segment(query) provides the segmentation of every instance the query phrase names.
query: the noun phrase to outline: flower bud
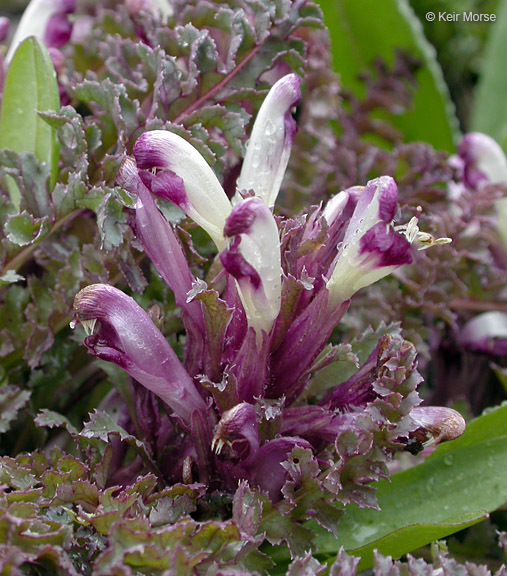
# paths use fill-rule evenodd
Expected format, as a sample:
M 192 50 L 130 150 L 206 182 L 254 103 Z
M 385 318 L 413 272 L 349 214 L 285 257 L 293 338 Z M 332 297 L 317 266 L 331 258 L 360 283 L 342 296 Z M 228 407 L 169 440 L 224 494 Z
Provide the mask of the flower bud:
M 482 182 L 494 184 L 502 183 L 507 184 L 507 159 L 502 149 L 496 141 L 488 135 L 474 132 L 465 135 L 462 140 L 459 147 L 459 154 L 464 162 L 464 178 L 467 185 L 474 189 Z
M 460 335 L 461 343 L 467 348 L 478 351 L 496 355 L 503 355 L 507 354 L 507 314 L 497 311 L 491 311 L 479 315 L 466 323 Z
M 196 389 L 193 382 L 171 347 L 146 313 L 133 299 L 114 287 L 102 284 L 95 284 L 86 287 L 77 294 L 74 301 L 75 320 L 80 322 L 88 335 L 84 342 L 91 353 L 100 358 L 118 365 L 141 384 L 154 393 L 170 406 L 174 413 L 188 425 L 195 410 L 206 413 L 206 405 Z

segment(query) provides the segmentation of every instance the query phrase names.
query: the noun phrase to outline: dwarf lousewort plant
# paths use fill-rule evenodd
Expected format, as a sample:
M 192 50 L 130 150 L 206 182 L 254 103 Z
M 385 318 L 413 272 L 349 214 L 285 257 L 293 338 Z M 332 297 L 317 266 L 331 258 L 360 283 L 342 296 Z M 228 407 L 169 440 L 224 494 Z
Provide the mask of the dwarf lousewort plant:
M 386 475 L 385 461 L 404 445 L 453 438 L 463 432 L 464 422 L 456 412 L 443 408 L 414 408 L 420 402 L 416 390 L 419 381 L 414 346 L 395 335 L 384 334 L 367 360 L 352 377 L 317 394 L 310 393 L 313 372 L 333 361 L 336 350 L 325 349 L 330 337 L 349 307 L 354 293 L 411 262 L 414 245 L 426 237 L 415 223 L 393 227 L 397 203 L 397 185 L 391 177 L 381 177 L 343 192 L 297 219 L 277 218 L 271 213 L 287 163 L 296 126 L 290 112 L 300 97 L 300 79 L 292 73 L 276 82 L 261 108 L 253 128 L 234 198 L 230 201 L 209 165 L 193 146 L 173 132 L 157 130 L 144 133 L 136 141 L 132 158 L 125 158 L 118 175 L 118 184 L 138 198 L 132 225 L 149 258 L 172 291 L 185 325 L 185 356 L 181 362 L 146 312 L 130 297 L 114 287 L 101 284 L 86 286 L 74 299 L 75 318 L 87 332 L 85 344 L 91 353 L 121 367 L 140 384 L 158 396 L 170 410 L 170 425 L 184 434 L 173 449 L 167 479 L 206 482 L 210 488 L 234 492 L 242 480 L 268 494 L 272 502 L 292 498 L 291 493 L 302 486 L 301 474 L 319 478 L 318 489 L 326 500 L 353 500 L 362 505 L 375 505 L 369 482 Z M 156 206 L 155 195 L 173 202 L 210 235 L 219 253 L 207 282 L 193 275 L 175 231 Z M 314 514 L 306 509 L 300 518 Z M 347 492 L 347 482 L 355 487 Z M 347 468 L 355 458 L 355 467 Z

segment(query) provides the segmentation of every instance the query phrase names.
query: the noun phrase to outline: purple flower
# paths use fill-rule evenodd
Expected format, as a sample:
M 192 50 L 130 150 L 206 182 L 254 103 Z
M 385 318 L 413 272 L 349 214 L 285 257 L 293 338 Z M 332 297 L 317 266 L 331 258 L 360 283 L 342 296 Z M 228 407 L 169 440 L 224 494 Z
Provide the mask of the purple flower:
M 459 147 L 459 157 L 454 157 L 454 162 L 459 164 L 463 184 L 472 190 L 476 190 L 485 185 L 492 184 L 507 186 L 507 159 L 500 145 L 492 138 L 485 134 L 479 133 L 468 133 L 463 138 Z M 503 197 L 498 200 L 495 205 L 497 216 L 497 231 L 504 253 L 507 254 L 507 198 Z M 455 188 L 461 193 L 460 184 L 455 184 Z
M 465 184 L 475 190 L 480 184 L 485 183 L 495 184 L 500 183 L 507 184 L 507 159 L 502 149 L 494 139 L 485 134 L 475 132 L 464 135 L 459 147 L 459 155 L 463 162 L 463 174 Z
M 255 121 L 247 148 L 240 175 L 237 181 L 237 189 L 244 192 L 253 191 L 255 195 L 263 200 L 268 207 L 272 208 L 275 203 L 285 172 L 289 160 L 292 144 L 296 131 L 296 123 L 291 114 L 291 109 L 298 104 L 301 97 L 300 78 L 294 74 L 289 74 L 277 81 L 270 90 L 259 111 Z M 240 201 L 237 194 L 236 200 Z
M 6 62 L 10 62 L 15 51 L 21 42 L 29 36 L 35 36 L 41 39 L 48 48 L 60 48 L 69 41 L 72 33 L 72 24 L 67 15 L 74 13 L 75 7 L 75 0 L 32 0 L 25 10 L 14 35 L 8 51 L 6 55 Z
M 137 196 L 132 228 L 151 261 L 174 293 L 176 303 L 182 310 L 186 333 L 183 365 L 149 318 L 132 299 L 113 288 L 97 284 L 82 290 L 75 299 L 76 318 L 89 331 L 85 343 L 93 354 L 122 366 L 133 378 L 169 405 L 190 438 L 180 439 L 174 448 L 174 469 L 164 474 L 172 481 L 191 481 L 195 474 L 212 489 L 234 491 L 241 480 L 268 494 L 273 503 L 290 496 L 301 485 L 320 485 L 330 500 L 354 501 L 362 505 L 375 505 L 369 483 L 386 474 L 385 460 L 410 442 L 410 433 L 424 427 L 425 422 L 407 417 L 419 401 L 415 349 L 398 335 L 384 334 L 362 367 L 345 381 L 312 395 L 308 387 L 317 372 L 333 362 L 338 349 L 327 346 L 330 337 L 350 305 L 352 294 L 412 261 L 412 243 L 427 246 L 433 238 L 418 231 L 417 218 L 406 225 L 393 227 L 398 192 L 393 178 L 383 177 L 339 193 L 324 206 L 292 220 L 273 217 L 272 209 L 286 168 L 295 127 L 290 111 L 300 98 L 299 78 L 289 74 L 274 85 L 256 118 L 233 202 L 229 200 L 209 164 L 189 142 L 163 129 L 144 133 L 134 145 L 134 159 L 124 159 L 116 182 Z M 211 269 L 212 290 L 203 279 L 193 277 L 175 232 L 158 209 L 153 194 L 173 202 L 209 234 L 220 252 Z M 181 426 L 177 424 L 163 439 L 177 437 Z M 157 450 L 163 440 L 152 434 Z
M 240 297 L 249 325 L 257 331 L 269 332 L 280 311 L 281 297 L 281 259 L 278 227 L 269 208 L 259 198 L 250 198 L 235 207 L 226 222 L 224 234 L 228 239 L 228 248 L 219 256 L 225 269 L 235 279 Z
M 101 284 L 94 284 L 86 287 L 77 294 L 74 302 L 75 320 L 80 322 L 88 335 L 84 342 L 91 353 L 100 358 L 118 365 L 144 386 L 153 392 L 166 403 L 189 428 L 194 412 L 206 413 L 206 405 L 196 389 L 192 380 L 170 346 L 150 318 L 133 299 L 114 287 Z
M 188 295 L 196 281 L 189 268 L 183 251 L 170 224 L 162 215 L 158 209 L 150 192 L 144 185 L 139 175 L 133 160 L 127 158 L 122 163 L 117 178 L 117 183 L 137 195 L 137 200 L 135 212 L 135 232 L 142 244 L 148 256 L 164 280 L 174 293 L 176 304 L 192 316 L 194 322 L 198 325 L 202 324 L 202 314 L 198 302 L 188 302 Z
M 479 315 L 466 323 L 460 335 L 460 339 L 463 346 L 472 350 L 483 352 L 490 354 L 502 356 L 507 354 L 507 314 L 497 311 L 491 311 Z
M 0 42 L 4 42 L 7 38 L 9 33 L 10 26 L 10 22 L 8 18 L 4 17 L 0 17 Z
M 191 218 L 209 234 L 219 249 L 226 247 L 223 232 L 226 220 L 232 210 L 232 206 L 215 174 L 200 153 L 188 142 L 172 132 L 155 129 L 140 136 L 134 145 L 134 154 L 141 177 L 148 188 L 155 194 L 171 201 L 178 206 Z
M 349 299 L 358 290 L 379 280 L 404 265 L 412 262 L 412 246 L 405 236 L 395 231 L 392 222 L 394 218 L 398 193 L 396 184 L 391 177 L 385 176 L 368 182 L 360 196 L 340 247 L 326 287 L 331 293 L 330 302 L 334 306 Z

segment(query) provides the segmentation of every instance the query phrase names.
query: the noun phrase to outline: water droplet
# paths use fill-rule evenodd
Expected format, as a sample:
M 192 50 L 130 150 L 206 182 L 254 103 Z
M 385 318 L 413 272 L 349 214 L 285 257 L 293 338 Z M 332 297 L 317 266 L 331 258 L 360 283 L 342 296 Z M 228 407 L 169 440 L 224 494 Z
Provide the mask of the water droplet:
M 272 121 L 271 120 L 267 120 L 265 126 L 265 135 L 268 137 L 272 136 L 276 131 L 276 127 Z

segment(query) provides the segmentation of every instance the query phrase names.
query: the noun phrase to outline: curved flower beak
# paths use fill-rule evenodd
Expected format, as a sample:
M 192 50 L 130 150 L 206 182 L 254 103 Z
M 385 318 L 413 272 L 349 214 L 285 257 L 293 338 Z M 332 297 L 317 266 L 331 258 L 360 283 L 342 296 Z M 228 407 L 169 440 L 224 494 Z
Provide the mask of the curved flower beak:
M 114 287 L 101 284 L 95 284 L 86 287 L 77 294 L 74 301 L 75 320 L 80 321 L 88 335 L 84 342 L 92 354 L 121 367 L 141 384 L 161 398 L 186 424 L 190 425 L 192 414 L 196 411 L 206 413 L 206 405 L 196 389 L 191 378 L 181 364 L 174 351 L 146 313 L 133 299 Z
M 278 228 L 270 209 L 258 198 L 250 198 L 235 207 L 226 222 L 224 234 L 230 241 L 226 250 L 219 255 L 225 269 L 234 277 L 249 325 L 255 329 L 258 334 L 262 331 L 269 333 L 280 311 L 281 301 L 281 279 L 282 271 Z
M 10 62 L 15 51 L 21 42 L 29 36 L 35 36 L 43 41 L 48 48 L 52 47 L 59 48 L 65 44 L 70 38 L 72 31 L 72 23 L 68 20 L 67 15 L 75 11 L 75 0 L 32 0 L 25 10 L 13 37 L 8 51 L 5 58 L 6 63 Z
M 384 176 L 369 182 L 362 192 L 348 226 L 331 275 L 326 287 L 330 292 L 330 304 L 335 306 L 349 299 L 358 290 L 379 280 L 404 265 L 412 262 L 412 246 L 404 235 L 395 231 L 392 224 L 395 212 L 398 192 L 396 184 L 391 177 Z
M 188 142 L 170 131 L 155 130 L 142 134 L 136 141 L 133 152 L 144 184 L 155 194 L 169 200 L 177 205 L 192 219 L 207 232 L 220 250 L 226 248 L 223 233 L 225 222 L 232 209 L 231 204 L 213 171 L 199 152 Z
M 289 74 L 277 81 L 270 90 L 259 111 L 253 127 L 240 175 L 237 182 L 237 190 L 244 191 L 253 190 L 256 196 L 262 199 L 269 208 L 274 206 L 289 159 L 293 140 L 296 132 L 296 123 L 291 114 L 292 108 L 297 105 L 301 97 L 300 78 L 294 74 Z

